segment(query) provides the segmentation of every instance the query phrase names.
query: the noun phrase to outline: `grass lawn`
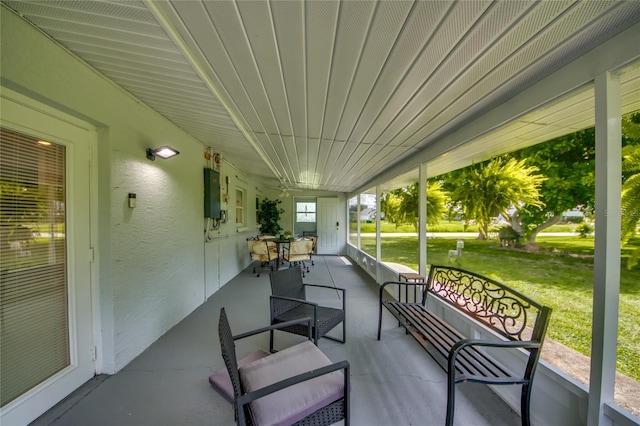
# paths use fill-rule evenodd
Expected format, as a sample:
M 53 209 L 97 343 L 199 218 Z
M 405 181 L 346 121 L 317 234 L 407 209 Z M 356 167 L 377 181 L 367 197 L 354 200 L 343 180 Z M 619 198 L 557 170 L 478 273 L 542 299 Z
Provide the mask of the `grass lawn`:
M 441 221 L 435 225 L 428 225 L 427 232 L 478 232 L 478 228 L 474 225 L 466 227 L 463 222 L 457 221 Z M 381 233 L 415 233 L 416 229 L 413 225 L 405 224 L 397 225 L 383 221 L 381 224 Z M 576 224 L 570 223 L 565 224 L 557 224 L 545 229 L 545 232 L 575 232 Z M 372 223 L 361 223 L 361 233 L 376 233 L 376 225 L 373 221 Z M 353 233 L 357 231 L 357 224 L 350 222 L 350 229 Z M 495 225 L 489 230 L 496 233 L 503 225 Z
M 495 240 L 485 241 L 466 239 L 462 257 L 458 259 L 449 259 L 448 250 L 455 249 L 455 238 L 430 238 L 427 242 L 427 258 L 429 264 L 455 265 L 500 281 L 540 302 L 554 308 L 547 336 L 585 355 L 590 356 L 592 306 L 593 262 L 594 238 L 564 237 L 542 237 L 536 239 L 542 250 L 537 253 L 501 248 Z M 624 247 L 623 252 L 620 289 L 619 329 L 617 365 L 618 371 L 640 382 L 640 266 L 630 271 L 626 267 L 626 258 L 631 248 Z M 382 241 L 382 260 L 404 264 L 418 270 L 418 240 L 414 237 L 384 237 Z M 361 237 L 362 249 L 369 253 L 375 253 L 375 237 Z M 631 242 L 632 247 L 640 245 L 640 238 Z

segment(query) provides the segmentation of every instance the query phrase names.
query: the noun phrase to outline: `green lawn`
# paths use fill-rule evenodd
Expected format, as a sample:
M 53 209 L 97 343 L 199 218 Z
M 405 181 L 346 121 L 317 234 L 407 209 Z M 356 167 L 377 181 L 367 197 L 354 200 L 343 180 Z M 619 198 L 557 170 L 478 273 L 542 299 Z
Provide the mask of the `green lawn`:
M 478 232 L 477 225 L 465 227 L 464 223 L 459 221 L 442 221 L 435 225 L 429 225 L 426 232 Z M 381 222 L 381 233 L 399 233 L 403 232 L 412 233 L 416 232 L 415 226 L 404 224 L 397 226 L 391 223 Z M 577 224 L 556 224 L 545 230 L 545 232 L 574 232 Z M 372 223 L 361 223 L 361 233 L 376 233 L 376 225 L 373 221 Z M 357 229 L 356 223 L 350 223 L 350 230 L 355 233 Z M 495 232 L 504 225 L 496 225 L 490 230 Z
M 427 258 L 429 264 L 451 264 L 496 279 L 553 308 L 548 336 L 585 355 L 590 356 L 593 268 L 593 238 L 565 237 L 543 237 L 537 239 L 542 251 L 535 253 L 500 248 L 496 240 L 482 241 L 475 239 L 466 239 L 462 258 L 449 258 L 448 251 L 456 248 L 455 238 L 430 238 L 427 243 Z M 622 373 L 640 382 L 640 267 L 629 271 L 626 267 L 626 258 L 630 249 L 625 247 L 623 251 L 620 291 L 618 369 Z M 418 246 L 417 237 L 408 237 L 384 237 L 382 243 L 382 260 L 404 264 L 418 270 Z M 375 237 L 361 237 L 362 249 L 369 253 L 375 253 Z M 635 239 L 631 245 L 640 245 L 640 239 Z

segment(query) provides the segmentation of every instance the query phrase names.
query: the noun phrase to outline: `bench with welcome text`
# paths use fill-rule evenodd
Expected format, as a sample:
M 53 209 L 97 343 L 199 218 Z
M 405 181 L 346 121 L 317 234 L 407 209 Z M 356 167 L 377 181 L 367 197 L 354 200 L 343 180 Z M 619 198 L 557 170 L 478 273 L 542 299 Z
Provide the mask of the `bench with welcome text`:
M 551 309 L 492 279 L 454 267 L 432 265 L 426 283 L 387 281 L 380 287 L 378 341 L 381 337 L 383 305 L 398 321 L 437 362 L 448 374 L 447 414 L 446 424 L 452 426 L 455 402 L 455 384 L 467 381 L 497 385 L 521 384 L 521 417 L 523 426 L 530 423 L 530 402 L 532 383 L 550 316 Z M 428 296 L 443 302 L 482 326 L 495 338 L 489 340 L 471 339 L 464 336 L 430 310 Z M 503 349 L 508 350 L 521 350 L 527 357 L 527 362 L 521 372 L 517 373 L 506 367 L 497 358 Z M 395 286 L 397 291 L 394 299 L 386 289 Z

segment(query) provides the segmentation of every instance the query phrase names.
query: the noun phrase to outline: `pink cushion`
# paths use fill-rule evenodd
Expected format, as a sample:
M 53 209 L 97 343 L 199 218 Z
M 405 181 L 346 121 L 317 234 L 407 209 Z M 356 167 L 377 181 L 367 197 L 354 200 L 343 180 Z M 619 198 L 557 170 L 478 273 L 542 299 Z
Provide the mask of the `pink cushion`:
M 209 382 L 228 402 L 233 403 L 234 397 L 233 387 L 226 367 L 219 370 L 209 376 Z M 238 368 L 249 364 L 257 360 L 265 357 L 270 354 L 261 350 L 257 350 L 238 361 Z
M 251 409 L 254 424 L 262 426 L 267 425 L 290 425 L 302 419 L 321 408 L 328 405 L 344 396 L 344 376 L 342 371 L 337 371 L 289 387 L 259 399 L 251 403 Z M 306 341 L 255 361 L 239 369 L 241 379 L 244 389 L 248 392 L 256 390 L 293 376 L 332 364 L 330 360 L 310 341 Z

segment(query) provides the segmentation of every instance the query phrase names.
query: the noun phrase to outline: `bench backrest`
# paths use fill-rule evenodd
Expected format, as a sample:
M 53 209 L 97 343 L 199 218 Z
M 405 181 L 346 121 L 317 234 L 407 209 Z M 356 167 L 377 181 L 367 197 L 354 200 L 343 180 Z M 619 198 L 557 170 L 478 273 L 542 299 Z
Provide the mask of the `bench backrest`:
M 430 269 L 427 284 L 428 291 L 424 293 L 423 304 L 425 304 L 427 295 L 430 294 L 438 298 L 509 340 L 543 342 L 552 309 L 542 305 L 503 284 L 489 278 L 458 268 L 446 266 L 432 265 Z

